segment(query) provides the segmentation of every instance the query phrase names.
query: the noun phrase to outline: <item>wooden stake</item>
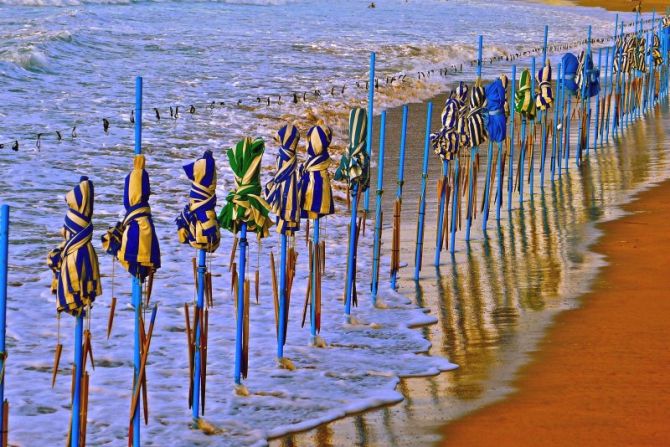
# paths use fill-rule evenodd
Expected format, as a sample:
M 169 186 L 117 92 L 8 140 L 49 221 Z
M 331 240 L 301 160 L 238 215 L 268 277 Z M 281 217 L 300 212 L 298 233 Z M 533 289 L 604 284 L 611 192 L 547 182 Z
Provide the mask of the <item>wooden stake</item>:
M 192 331 L 190 321 L 190 313 L 188 303 L 184 303 L 185 319 L 186 328 L 187 344 L 188 351 L 189 369 L 189 395 L 188 399 L 189 409 L 192 407 L 193 391 L 193 378 L 194 358 L 194 354 L 192 342 Z
M 56 345 L 52 375 L 52 381 L 51 385 L 53 389 L 54 388 L 58 371 L 63 346 L 60 343 Z
M 279 305 L 278 290 L 277 277 L 275 263 L 274 255 L 272 251 L 270 253 L 270 260 L 272 280 L 273 299 L 276 333 L 278 336 L 279 326 Z
M 235 265 L 235 259 L 236 251 L 238 244 L 239 240 L 237 236 L 236 235 L 233 241 L 233 244 L 230 255 L 229 268 L 229 272 L 232 270 Z
M 144 382 L 146 373 L 146 365 L 151 341 L 154 327 L 154 320 L 152 318 L 143 348 L 141 355 L 141 360 L 138 378 L 139 385 L 135 387 L 132 399 L 129 423 L 132 431 L 133 421 L 133 416 L 139 402 L 139 396 L 141 388 L 144 388 L 140 385 Z
M 89 375 L 86 371 L 82 379 L 81 400 L 80 428 L 80 433 L 79 437 L 80 441 L 80 446 L 85 447 L 86 443 L 87 425 L 87 413 L 88 409 L 89 387 Z
M 114 319 L 116 303 L 117 303 L 117 299 L 116 297 L 112 297 L 110 307 L 110 311 L 108 319 L 107 328 L 107 339 L 109 340 L 111 333 Z
M 2 433 L 2 447 L 9 447 L 8 440 L 8 426 L 9 416 L 8 418 L 9 412 L 9 404 L 6 398 L 3 403 L 3 410 Z

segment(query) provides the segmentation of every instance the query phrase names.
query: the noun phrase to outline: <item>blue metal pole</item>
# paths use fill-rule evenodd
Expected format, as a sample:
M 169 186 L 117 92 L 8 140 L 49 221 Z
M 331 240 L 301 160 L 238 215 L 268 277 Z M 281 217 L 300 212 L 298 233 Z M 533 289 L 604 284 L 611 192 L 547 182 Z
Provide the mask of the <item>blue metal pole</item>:
M 571 92 L 567 94 L 567 112 L 564 117 L 565 123 L 564 130 L 565 128 L 563 157 L 564 159 L 564 168 L 567 169 L 569 168 L 570 143 L 571 120 L 572 98 Z
M 548 38 L 549 26 L 545 24 L 544 33 L 543 49 L 542 62 L 543 66 L 547 65 L 546 64 L 547 54 Z
M 404 178 L 405 150 L 406 152 L 406 135 L 409 105 L 403 105 L 402 112 L 402 117 L 399 158 L 397 186 L 396 197 L 398 201 L 402 202 L 402 198 Z M 394 270 L 391 275 L 391 286 L 393 290 L 396 290 L 397 284 L 397 271 Z
M 368 120 L 367 125 L 366 150 L 370 158 L 372 154 L 373 117 L 374 109 L 375 72 L 376 53 L 371 51 L 370 55 L 369 72 L 368 95 L 368 105 L 367 116 Z M 364 208 L 366 215 L 369 209 L 369 189 L 367 189 L 364 194 Z
M 458 219 L 459 197 L 459 159 L 457 156 L 455 160 L 454 171 L 454 186 L 452 202 L 452 213 L 451 220 L 450 237 L 450 241 L 449 250 L 452 255 L 455 251 L 455 233 Z
M 582 152 L 585 148 L 582 145 L 582 138 L 581 138 L 583 127 L 587 125 L 586 118 L 586 90 L 588 75 L 588 71 L 587 67 L 590 56 L 591 26 L 588 26 L 588 39 L 587 49 L 585 56 L 582 73 L 581 102 L 581 111 L 579 123 L 577 150 L 575 161 L 578 167 L 581 164 Z M 588 135 L 588 128 L 587 133 Z
M 314 344 L 317 334 L 316 300 L 317 296 L 316 279 L 317 272 L 320 267 L 318 258 L 315 254 L 312 258 L 312 271 L 311 280 L 312 284 L 311 291 L 310 325 L 311 340 Z M 316 253 L 318 249 L 320 237 L 320 218 L 316 217 L 313 221 L 313 232 L 312 241 L 313 249 Z
M 622 82 L 625 82 L 625 74 L 622 79 L 622 52 L 618 52 L 618 67 L 616 85 L 616 95 L 619 99 L 618 102 L 615 98 L 614 109 L 615 110 L 614 117 L 613 130 L 612 128 L 613 135 L 618 135 L 619 131 L 619 127 L 623 124 L 623 114 L 621 109 L 623 109 L 623 98 L 621 98 Z M 623 42 L 624 30 L 624 25 L 623 20 L 620 25 L 620 37 Z
M 80 426 L 81 410 L 80 406 L 81 390 L 82 364 L 82 350 L 83 318 L 83 314 L 76 315 L 75 336 L 75 351 L 74 355 L 75 371 L 75 383 L 73 395 L 72 416 L 72 420 L 71 433 L 70 438 L 71 440 L 70 447 L 78 447 L 80 439 Z
M 482 218 L 482 230 L 486 238 L 487 221 L 489 214 L 489 200 L 491 184 L 490 179 L 491 175 L 492 163 L 493 147 L 493 143 L 489 138 L 489 142 L 487 156 L 487 172 L 485 181 L 484 196 L 484 208 Z
M 436 235 L 436 246 L 435 251 L 434 264 L 436 267 L 440 265 L 441 249 L 440 245 L 443 238 L 443 229 L 446 204 L 446 182 L 448 182 L 448 160 L 443 160 L 442 165 L 443 184 L 439 204 L 438 225 Z
M 529 162 L 529 188 L 530 196 L 531 202 L 533 198 L 534 184 L 534 167 L 535 151 L 533 143 L 533 150 Z M 531 91 L 534 96 L 535 90 L 535 81 L 536 65 L 536 61 L 535 57 L 531 57 L 531 69 L 532 73 L 531 80 Z M 531 121 L 531 132 L 530 132 L 534 144 L 535 140 L 535 117 L 533 117 Z M 520 178 L 520 185 L 522 182 L 522 178 Z M 533 95 L 533 102 L 535 99 Z
M 474 209 L 476 205 L 473 201 L 474 176 L 475 158 L 478 151 L 478 147 L 472 147 L 470 150 L 470 172 L 468 178 L 469 187 L 468 202 L 468 212 L 466 218 L 466 233 L 465 240 L 470 241 L 470 233 L 473 215 L 474 215 Z M 477 70 L 477 81 L 481 80 L 482 68 L 483 36 L 481 34 L 478 38 L 478 47 Z
M 354 267 L 356 262 L 355 249 L 356 236 L 358 197 L 358 184 L 355 183 L 351 192 L 352 196 L 351 205 L 351 219 L 349 231 L 349 246 L 347 268 L 347 274 L 345 286 L 345 317 L 347 322 L 350 322 L 351 308 L 351 304 L 353 288 Z
M 605 101 L 603 104 L 603 108 L 600 113 L 602 114 L 599 119 L 601 118 L 597 140 L 597 142 L 599 138 L 600 146 L 601 148 L 604 144 L 603 140 L 604 130 L 607 125 L 608 118 L 606 113 L 609 105 L 608 92 L 609 57 L 610 47 L 605 47 L 605 61 L 604 65 L 605 69 L 603 100 Z
M 383 185 L 384 163 L 385 139 L 386 117 L 386 111 L 383 111 L 381 115 L 379 149 L 379 156 L 377 170 L 377 185 L 375 211 L 375 228 L 373 248 L 373 265 L 371 293 L 373 305 L 376 305 L 377 299 L 380 256 L 380 251 L 382 224 L 382 203 Z
M 599 116 L 600 118 L 600 91 L 596 97 L 596 102 L 595 125 L 593 141 L 593 150 L 597 150 L 598 137 L 600 125 Z M 602 48 L 599 48 L 598 55 L 598 72 L 599 74 L 602 67 Z
M 194 423 L 199 419 L 200 379 L 201 363 L 202 355 L 200 347 L 200 343 L 202 328 L 202 318 L 196 318 L 197 324 L 195 328 L 195 348 L 193 378 L 193 390 L 192 413 Z M 205 274 L 206 268 L 206 251 L 202 249 L 198 249 L 197 276 L 197 294 L 196 313 L 199 315 L 204 306 Z
M 421 193 L 419 207 L 418 223 L 416 237 L 415 260 L 415 266 L 414 279 L 418 281 L 422 262 L 422 258 L 424 231 L 424 221 L 426 202 L 426 192 L 428 172 L 428 163 L 430 144 L 430 131 L 432 116 L 432 110 L 433 106 L 432 102 L 428 102 L 427 105 L 426 119 L 422 173 Z
M 140 327 L 142 290 L 142 285 L 139 277 L 132 277 L 132 304 L 134 308 L 135 317 L 134 338 L 134 386 L 133 391 L 140 387 L 139 378 L 141 359 L 140 355 L 141 343 Z M 136 99 L 135 100 L 135 133 L 135 141 L 134 152 L 138 155 L 142 153 L 142 98 L 143 82 L 142 77 L 137 76 L 135 86 Z M 140 405 L 139 401 L 133 416 L 133 447 L 140 447 Z
M 516 77 L 516 65 L 512 65 L 512 74 L 511 95 L 510 99 L 511 107 L 510 134 L 510 150 L 508 176 L 508 211 L 511 211 L 512 207 L 512 196 L 514 185 L 514 180 L 513 176 L 514 170 L 514 154 L 515 120 L 515 107 Z
M 500 221 L 503 192 L 503 178 L 502 180 L 503 172 L 502 168 L 503 148 L 503 143 L 498 141 L 498 156 L 496 172 L 497 178 L 496 201 L 496 219 L 498 223 Z
M 0 369 L 5 371 L 6 349 L 5 343 L 6 335 L 6 318 L 7 296 L 8 270 L 8 252 L 9 226 L 10 206 L 1 204 L 0 209 L 0 360 L 2 363 Z M 5 383 L 4 378 L 0 382 L 0 421 L 4 421 L 4 387 Z
M 610 97 L 608 101 L 608 106 L 606 126 L 605 133 L 605 140 L 608 141 L 609 139 L 610 122 L 610 118 L 609 111 L 611 107 L 611 95 L 614 94 L 614 65 L 616 54 L 616 45 L 618 30 L 619 15 L 616 13 L 615 23 L 615 27 L 613 37 L 613 47 L 611 62 L 610 60 L 609 70 L 611 74 L 610 81 L 612 85 L 610 87 Z
M 526 135 L 527 119 L 525 115 L 522 115 L 521 120 L 521 148 L 519 168 L 519 203 L 520 207 L 523 207 L 523 193 L 525 160 L 527 143 L 526 140 Z
M 239 264 L 237 304 L 236 327 L 235 361 L 234 372 L 234 380 L 236 385 L 241 385 L 241 369 L 243 345 L 243 329 L 245 308 L 244 308 L 246 261 L 246 255 L 248 243 L 247 240 L 247 225 L 245 221 L 240 224 L 240 234 L 239 245 L 240 249 L 239 258 Z
M 559 143 L 558 133 L 559 135 L 559 112 L 561 108 L 561 95 L 562 73 L 562 64 L 559 62 L 557 69 L 556 100 L 554 106 L 554 131 L 552 135 L 551 169 L 551 181 L 553 182 L 555 178 L 555 170 L 557 162 L 557 146 Z
M 280 267 L 279 290 L 279 316 L 278 321 L 279 325 L 278 332 L 277 357 L 280 361 L 283 357 L 283 348 L 285 343 L 286 321 L 285 317 L 286 313 L 286 275 L 287 253 L 287 235 L 282 233 L 280 239 L 281 243 L 280 254 Z
M 544 188 L 545 166 L 546 155 L 547 147 L 547 121 L 548 111 L 542 111 L 541 121 L 542 129 L 541 154 L 540 173 L 541 180 L 540 185 L 542 190 Z M 546 66 L 548 37 L 548 31 L 549 27 L 545 24 L 544 44 L 543 51 L 542 66 L 545 67 Z

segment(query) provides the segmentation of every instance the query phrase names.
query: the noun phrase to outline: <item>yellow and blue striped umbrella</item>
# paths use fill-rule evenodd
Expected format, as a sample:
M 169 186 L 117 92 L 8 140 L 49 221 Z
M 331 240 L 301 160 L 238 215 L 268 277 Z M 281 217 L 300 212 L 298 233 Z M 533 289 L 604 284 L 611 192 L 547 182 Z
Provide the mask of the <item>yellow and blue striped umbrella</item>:
M 355 108 L 350 111 L 349 124 L 349 146 L 347 152 L 342 156 L 340 164 L 335 174 L 335 180 L 346 180 L 352 190 L 354 185 L 358 185 L 358 192 L 364 192 L 369 188 L 370 176 L 370 164 L 369 155 L 366 150 L 367 111 L 363 108 Z
M 217 249 L 220 241 L 220 233 L 215 208 L 217 199 L 215 194 L 217 182 L 216 165 L 211 150 L 206 150 L 202 157 L 193 163 L 187 164 L 183 168 L 187 176 L 192 183 L 189 195 L 189 202 L 177 218 L 178 235 L 180 243 L 189 243 L 192 247 L 205 250 L 210 253 Z
M 553 92 L 551 84 L 552 82 L 552 71 L 550 61 L 547 57 L 546 66 L 540 69 L 537 75 L 538 91 L 536 95 L 536 107 L 541 110 L 549 110 L 553 101 Z
M 150 189 L 150 183 L 148 174 L 144 168 L 145 164 L 145 159 L 143 155 L 136 155 L 134 161 L 134 169 L 125 177 L 124 196 L 124 205 L 126 212 L 124 219 L 108 230 L 102 238 L 103 247 L 107 253 L 117 257 L 122 266 L 132 275 L 138 277 L 143 281 L 150 273 L 159 269 L 161 265 L 160 250 L 149 205 Z
M 332 138 L 332 130 L 324 124 L 318 124 L 307 131 L 308 144 L 307 151 L 308 158 L 301 168 L 301 176 L 299 188 L 299 194 L 302 206 L 301 217 L 313 219 L 334 213 L 334 203 L 332 197 L 332 190 L 328 171 L 331 161 L 328 151 Z
M 300 139 L 299 129 L 292 125 L 285 125 L 278 130 L 276 138 L 280 145 L 277 157 L 275 176 L 266 184 L 265 193 L 265 198 L 271 210 L 276 216 L 277 232 L 282 234 L 291 235 L 300 228 L 300 204 L 298 198 L 298 177 L 296 149 Z
M 254 140 L 249 137 L 245 137 L 237 143 L 234 147 L 227 150 L 227 155 L 234 174 L 236 189 L 228 194 L 226 198 L 227 203 L 220 212 L 218 219 L 221 227 L 233 233 L 238 233 L 240 223 L 246 223 L 248 231 L 255 232 L 261 237 L 266 237 L 272 224 L 268 216 L 269 205 L 261 196 L 260 173 L 261 162 L 265 147 L 264 141 L 259 138 Z
M 62 231 L 64 240 L 58 247 L 49 253 L 47 262 L 54 274 L 51 291 L 57 296 L 57 309 L 59 313 L 64 311 L 73 315 L 80 315 L 86 306 L 90 306 L 102 292 L 97 255 L 91 242 L 93 232 L 92 217 L 94 201 L 94 190 L 93 183 L 86 177 L 81 177 L 79 184 L 65 196 L 68 209 Z

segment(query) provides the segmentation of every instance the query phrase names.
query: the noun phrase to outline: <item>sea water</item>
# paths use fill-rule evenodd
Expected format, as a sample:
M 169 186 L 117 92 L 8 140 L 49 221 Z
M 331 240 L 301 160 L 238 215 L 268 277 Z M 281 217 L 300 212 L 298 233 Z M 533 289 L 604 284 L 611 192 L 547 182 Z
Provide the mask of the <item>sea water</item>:
M 188 368 L 183 303 L 194 299 L 190 247 L 178 244 L 173 221 L 187 200 L 189 184 L 180 167 L 212 148 L 218 161 L 220 205 L 234 180 L 223 151 L 244 135 L 261 136 L 268 141 L 263 180 L 271 174 L 276 147 L 271 138 L 280 125 L 293 120 L 303 128 L 321 118 L 335 129 L 333 155 L 336 163 L 347 138 L 345 122 L 348 107 L 365 103 L 368 53 L 376 50 L 379 82 L 377 109 L 430 97 L 462 77 L 471 77 L 477 34 L 485 35 L 485 57 L 514 54 L 541 44 L 544 23 L 550 24 L 552 42 L 569 42 L 584 38 L 587 24 L 594 26 L 594 37 L 608 37 L 614 28 L 612 15 L 596 9 L 558 8 L 512 1 L 492 9 L 490 2 L 377 1 L 374 9 L 359 1 L 104 2 L 31 0 L 0 2 L 0 144 L 0 201 L 12 205 L 6 394 L 11 404 L 10 441 L 19 445 L 58 445 L 68 432 L 73 321 L 65 315 L 60 322 L 60 340 L 65 346 L 56 388 L 50 390 L 51 368 L 58 330 L 45 254 L 58 243 L 65 207 L 63 195 L 87 174 L 96 185 L 95 244 L 101 260 L 104 294 L 96 300 L 91 323 L 96 370 L 92 372 L 87 440 L 90 445 L 120 445 L 127 435 L 132 378 L 132 313 L 129 306 L 130 278 L 101 251 L 99 235 L 122 216 L 123 179 L 132 166 L 132 123 L 134 76 L 144 76 L 144 150 L 152 183 L 151 203 L 163 255 L 163 267 L 156 275 L 152 300 L 160 306 L 147 368 L 150 419 L 142 434 L 144 445 L 264 445 L 267 439 L 379 405 L 401 401 L 403 395 L 395 389 L 400 376 L 434 375 L 453 366 L 414 326 L 439 321 L 418 303 L 383 287 L 381 298 L 389 309 L 373 309 L 369 302 L 371 231 L 360 242 L 358 325 L 343 325 L 342 295 L 348 221 L 345 203 L 339 201 L 337 214 L 324 220 L 322 239 L 326 239 L 327 267 L 324 281 L 322 334 L 330 348 L 309 348 L 309 329 L 299 327 L 308 270 L 303 228 L 297 243 L 299 258 L 285 352 L 299 368 L 291 373 L 275 366 L 276 343 L 268 255 L 277 252 L 276 234 L 259 244 L 251 239 L 250 272 L 261 269 L 261 301 L 251 306 L 249 398 L 233 394 L 234 308 L 227 263 L 233 237 L 226 234 L 212 262 L 215 306 L 210 313 L 206 419 L 223 431 L 214 437 L 189 429 Z M 112 338 L 104 338 L 111 290 L 119 299 Z M 462 63 L 464 72 L 416 81 L 418 74 L 445 67 L 459 71 Z M 181 107 L 178 119 L 170 119 L 170 107 Z M 490 76 L 510 66 L 503 64 L 487 70 Z M 386 78 L 408 76 L 386 88 Z M 422 118 L 412 117 L 412 126 L 422 127 Z M 8 149 L 16 139 L 20 144 L 18 153 Z M 336 185 L 336 197 L 343 198 L 342 185 Z M 103 118 L 111 123 L 107 133 L 103 132 Z M 407 155 L 418 160 L 420 148 Z M 386 282 L 387 260 L 380 279 Z

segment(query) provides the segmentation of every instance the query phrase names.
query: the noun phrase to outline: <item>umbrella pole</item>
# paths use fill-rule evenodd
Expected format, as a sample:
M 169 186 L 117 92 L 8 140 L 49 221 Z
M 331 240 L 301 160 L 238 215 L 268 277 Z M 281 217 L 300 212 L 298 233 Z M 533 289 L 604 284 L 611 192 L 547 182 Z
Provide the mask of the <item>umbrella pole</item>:
M 247 239 L 247 226 L 246 222 L 241 222 L 240 226 L 239 249 L 240 247 L 239 258 L 239 270 L 236 324 L 236 344 L 235 357 L 234 380 L 236 385 L 241 385 L 241 372 L 242 362 L 243 340 L 243 321 L 245 301 L 245 283 L 246 261 L 246 253 L 248 244 Z
M 600 121 L 600 90 L 596 97 L 596 109 L 594 125 L 593 148 L 594 152 L 597 150 L 598 138 L 599 133 L 601 124 Z M 599 48 L 598 55 L 598 72 L 600 78 L 600 71 L 602 67 L 602 48 Z
M 485 183 L 485 187 L 483 192 L 484 196 L 484 207 L 482 219 L 482 230 L 486 238 L 487 221 L 489 214 L 489 201 L 491 185 L 491 171 L 492 167 L 493 147 L 493 143 L 490 139 L 489 142 L 487 156 L 487 170 Z
M 404 178 L 404 170 L 406 143 L 406 134 L 409 105 L 403 105 L 402 112 L 401 137 L 400 142 L 400 149 L 398 171 L 398 175 L 396 197 L 399 204 L 398 207 L 398 215 L 401 211 L 402 198 Z M 393 268 L 391 274 L 391 286 L 393 290 L 396 290 L 397 274 L 398 273 L 397 268 Z M 400 228 L 396 228 L 395 230 L 399 236 Z M 399 243 L 397 248 L 399 250 Z M 399 216 L 398 221 L 399 223 Z
M 453 179 L 453 186 L 452 209 L 451 223 L 450 230 L 450 240 L 449 251 L 453 256 L 455 249 L 455 235 L 458 216 L 459 202 L 459 185 L 460 181 L 459 176 L 459 158 L 460 157 L 456 156 L 455 161 Z
M 559 136 L 559 112 L 561 104 L 560 97 L 561 99 L 561 94 L 562 64 L 558 63 L 558 68 L 556 90 L 554 109 L 552 140 L 551 163 L 550 167 L 551 171 L 550 177 L 552 182 L 554 182 L 555 176 L 555 171 L 557 159 L 557 146 L 559 143 L 558 134 Z
M 466 217 L 466 233 L 465 240 L 470 241 L 470 234 L 471 226 L 476 206 L 473 200 L 474 188 L 477 186 L 474 184 L 475 168 L 475 159 L 477 155 L 478 149 L 477 147 L 472 147 L 470 151 L 470 166 L 468 180 L 469 185 L 468 200 L 468 205 Z M 477 71 L 477 81 L 480 82 L 482 71 L 483 36 L 481 34 L 478 38 L 478 48 Z
M 83 314 L 81 313 L 76 316 L 75 334 L 75 351 L 74 355 L 75 371 L 75 375 L 72 408 L 70 446 L 73 447 L 78 447 L 80 439 L 80 417 L 81 411 L 80 404 L 81 398 L 82 366 L 82 345 L 83 323 Z
M 519 191 L 519 203 L 520 207 L 523 207 L 523 202 L 524 168 L 527 145 L 526 126 L 527 128 L 527 118 L 522 115 L 521 122 L 520 158 L 519 165 L 519 181 L 518 185 Z
M 312 264 L 310 280 L 311 281 L 310 300 L 310 342 L 312 345 L 316 345 L 317 329 L 317 295 L 320 291 L 317 291 L 317 276 L 321 267 L 319 264 L 319 258 L 316 254 L 316 252 L 319 248 L 320 224 L 320 218 L 316 217 L 313 222 L 312 250 L 314 250 L 314 253 L 312 257 Z
M 498 156 L 496 172 L 497 180 L 496 196 L 495 200 L 496 204 L 496 221 L 499 222 L 500 221 L 501 211 L 503 192 L 503 158 L 504 154 L 503 147 L 503 142 L 498 142 Z
M 512 107 L 510 107 L 511 111 L 510 138 L 509 166 L 508 181 L 508 202 L 507 200 L 508 211 L 511 211 L 512 207 L 512 195 L 514 187 L 514 157 L 515 123 L 515 112 L 514 101 L 516 89 L 516 65 L 512 65 L 512 69 L 511 98 Z
M 371 51 L 370 56 L 369 71 L 368 94 L 367 125 L 366 148 L 369 158 L 372 154 L 372 145 L 373 123 L 374 105 L 375 77 L 375 69 L 376 53 Z M 369 187 L 364 193 L 364 209 L 366 216 L 369 209 Z
M 565 122 L 565 126 L 564 127 L 565 131 L 564 138 L 564 149 L 563 153 L 564 163 L 564 168 L 568 170 L 570 147 L 570 140 L 571 120 L 572 98 L 568 95 L 567 104 L 567 112 L 564 118 Z
M 604 144 L 603 140 L 605 127 L 607 126 L 606 117 L 606 112 L 609 106 L 608 95 L 609 54 L 610 48 L 606 46 L 605 51 L 605 63 L 604 61 L 605 73 L 603 82 L 604 88 L 602 102 L 602 108 L 600 112 L 599 118 L 600 122 L 598 136 L 601 149 Z
M 543 110 L 541 120 L 542 131 L 541 152 L 541 156 L 540 173 L 541 181 L 540 186 L 543 191 L 544 187 L 544 183 L 545 165 L 547 145 L 547 110 Z M 545 25 L 544 34 L 543 52 L 542 59 L 542 67 L 546 66 L 549 25 Z M 531 192 L 532 190 L 532 182 L 531 184 Z
M 349 243 L 347 267 L 347 274 L 345 286 L 345 321 L 350 324 L 351 321 L 351 306 L 355 266 L 354 265 L 356 261 L 355 253 L 355 249 L 357 229 L 358 193 L 358 183 L 354 183 L 351 193 L 352 197 L 351 202 L 351 220 L 349 230 Z
M 535 117 L 532 117 L 530 124 L 530 131 L 529 133 L 531 137 L 532 143 L 529 147 L 531 147 L 531 155 L 529 159 L 529 192 L 530 200 L 533 201 L 534 181 L 534 159 L 535 149 L 534 151 L 536 130 L 535 122 L 536 124 Z M 531 57 L 531 68 L 532 72 L 531 81 L 531 91 L 534 96 L 535 89 L 535 81 L 536 61 L 535 57 Z M 523 175 L 520 178 L 520 184 L 523 183 Z M 535 101 L 535 97 L 533 96 L 532 101 Z
M 134 317 L 135 321 L 134 334 L 134 384 L 133 395 L 136 391 L 136 388 L 141 386 L 138 380 L 141 360 L 140 351 L 141 347 L 140 326 L 140 319 L 142 318 L 141 309 L 142 285 L 139 277 L 133 276 L 132 281 L 132 303 L 135 313 Z M 142 90 L 143 84 L 142 77 L 137 76 L 135 87 L 136 98 L 135 109 L 135 125 L 134 129 L 135 133 L 135 154 L 141 154 L 142 130 Z M 132 447 L 140 447 L 140 405 L 138 404 L 133 415 L 133 438 Z
M 428 163 L 430 144 L 430 131 L 432 116 L 432 102 L 427 103 L 425 136 L 424 141 L 424 149 L 422 169 L 422 175 L 421 192 L 418 215 L 418 222 L 416 236 L 415 259 L 415 263 L 414 280 L 418 280 L 422 262 L 422 256 L 424 232 L 424 221 L 426 202 L 426 195 L 428 171 Z
M 617 49 L 616 40 L 618 32 L 619 22 L 619 14 L 616 14 L 615 19 L 615 25 L 613 39 L 613 46 L 612 57 L 610 63 L 611 82 L 612 84 L 610 90 L 610 96 L 612 95 L 614 88 L 614 65 L 616 54 L 617 54 L 616 49 Z M 605 140 L 609 140 L 610 123 L 609 120 L 609 104 L 608 107 L 608 117 L 606 125 L 605 136 Z M 619 73 L 621 68 L 619 63 Z
M 439 208 L 435 255 L 434 262 L 435 267 L 439 267 L 440 263 L 441 248 L 443 239 L 443 231 L 445 212 L 448 187 L 447 188 L 448 180 L 448 176 L 449 164 L 448 160 L 442 160 L 442 184 L 440 189 Z
M 377 170 L 377 185 L 375 211 L 375 226 L 373 252 L 373 264 L 371 292 L 373 306 L 376 306 L 377 301 L 380 255 L 380 250 L 383 214 L 382 213 L 382 201 L 383 187 L 384 165 L 385 137 L 386 121 L 386 110 L 381 113 L 379 149 L 379 156 Z
M 4 422 L 7 418 L 4 395 L 4 391 L 5 363 L 7 358 L 5 342 L 6 336 L 6 317 L 7 295 L 8 269 L 8 254 L 9 222 L 10 208 L 7 204 L 0 207 L 0 360 L 2 364 L 0 376 L 0 423 L 2 423 L 2 438 L 6 439 L 6 432 L 7 428 Z M 3 441 L 3 447 L 6 445 Z
M 195 321 L 196 325 L 195 329 L 195 344 L 193 378 L 193 391 L 192 414 L 194 425 L 197 425 L 200 415 L 200 394 L 202 362 L 202 350 L 201 341 L 203 320 L 200 318 Z M 196 313 L 200 313 L 204 306 L 205 283 L 206 261 L 206 251 L 203 249 L 198 249 L 197 274 L 197 294 Z
M 286 308 L 286 287 L 287 243 L 287 235 L 283 233 L 281 234 L 280 263 L 279 296 L 278 334 L 277 357 L 280 363 L 284 356 L 283 351 L 285 341 L 284 336 L 287 323 L 285 318 Z

